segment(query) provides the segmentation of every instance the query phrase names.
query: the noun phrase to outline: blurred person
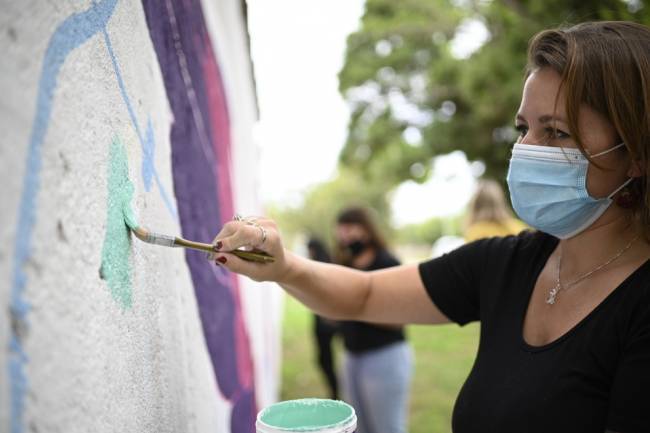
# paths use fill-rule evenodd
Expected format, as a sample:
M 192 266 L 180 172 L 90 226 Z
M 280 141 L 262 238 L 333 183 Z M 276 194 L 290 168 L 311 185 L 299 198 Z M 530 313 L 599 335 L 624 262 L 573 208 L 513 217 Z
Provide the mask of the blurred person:
M 649 430 L 648 391 L 650 387 L 650 97 L 650 28 L 631 22 L 602 21 L 542 31 L 531 39 L 521 102 L 514 121 L 519 134 L 512 151 L 507 179 L 514 210 L 534 231 L 473 241 L 446 255 L 415 265 L 405 265 L 369 272 L 310 261 L 284 250 L 275 222 L 261 218 L 255 226 L 239 221 L 227 222 L 215 238 L 216 264 L 254 279 L 277 281 L 286 291 L 317 312 L 334 318 L 382 323 L 481 323 L 481 336 L 475 362 L 455 404 L 452 422 L 453 432 L 546 433 L 629 433 Z M 245 262 L 228 251 L 245 246 L 255 246 L 276 257 L 274 264 Z
M 430 256 L 432 258 L 438 257 L 444 254 L 454 250 L 464 244 L 465 244 L 464 238 L 458 236 L 452 235 L 444 235 L 436 239 L 432 246 Z
M 499 236 L 515 235 L 526 229 L 526 225 L 522 222 L 514 217 L 507 203 L 501 186 L 495 180 L 482 180 L 479 185 L 470 202 L 466 222 L 464 237 L 466 242 L 469 242 L 488 237 Z
M 333 344 L 333 339 L 339 331 L 339 327 L 338 322 L 314 314 L 314 325 L 313 330 L 317 351 L 317 359 L 318 365 L 326 381 L 329 392 L 330 398 L 337 400 L 339 399 L 339 390 L 332 344 Z M 310 259 L 321 262 L 327 263 L 331 263 L 331 258 L 324 243 L 319 239 L 315 237 L 311 237 L 308 242 L 307 246 Z
M 357 411 L 358 421 L 357 433 L 399 433 L 407 431 L 408 398 L 412 371 L 412 358 L 410 346 L 407 344 L 403 327 L 368 323 L 359 321 L 342 321 L 340 327 L 345 349 L 345 363 L 344 376 L 345 397 Z M 397 266 L 401 263 L 388 251 L 385 241 L 367 209 L 360 207 L 349 207 L 338 214 L 335 233 L 337 249 L 336 259 L 338 263 L 361 271 L 370 271 Z

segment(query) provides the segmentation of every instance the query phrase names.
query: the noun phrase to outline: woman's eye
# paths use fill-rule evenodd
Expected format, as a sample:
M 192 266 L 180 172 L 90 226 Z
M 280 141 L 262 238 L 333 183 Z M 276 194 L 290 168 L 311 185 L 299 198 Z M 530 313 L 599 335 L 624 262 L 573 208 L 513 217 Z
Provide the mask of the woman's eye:
M 515 125 L 515 130 L 518 131 L 520 137 L 522 137 L 526 135 L 528 131 L 528 127 L 526 125 L 520 124 L 519 125 Z
M 570 138 L 570 135 L 564 131 L 554 128 L 546 128 L 545 131 L 546 132 L 548 137 L 552 137 L 554 139 L 565 139 Z

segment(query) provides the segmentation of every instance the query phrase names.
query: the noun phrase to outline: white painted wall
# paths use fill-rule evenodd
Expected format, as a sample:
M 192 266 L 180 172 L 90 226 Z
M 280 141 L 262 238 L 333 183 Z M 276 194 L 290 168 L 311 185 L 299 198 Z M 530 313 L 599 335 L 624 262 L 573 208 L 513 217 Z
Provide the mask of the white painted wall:
M 202 334 L 192 285 L 182 251 L 154 247 L 134 241 L 131 246 L 133 273 L 133 306 L 126 308 L 116 301 L 99 273 L 107 216 L 107 182 L 109 146 L 117 136 L 125 146 L 129 162 L 129 176 L 135 187 L 133 204 L 140 222 L 163 233 L 180 233 L 179 225 L 164 203 L 157 187 L 145 192 L 141 173 L 142 149 L 117 81 L 117 77 L 101 31 L 68 53 L 57 76 L 48 125 L 42 145 L 39 187 L 33 201 L 34 217 L 29 258 L 23 269 L 27 279 L 23 298 L 30 304 L 22 346 L 28 358 L 23 367 L 26 381 L 25 406 L 16 432 L 229 432 L 229 406 L 218 394 Z M 0 1 L 0 49 L 4 55 L 0 67 L 0 306 L 7 313 L 12 297 L 19 209 L 25 192 L 30 138 L 35 122 L 36 104 L 46 48 L 55 29 L 71 14 L 89 9 L 91 2 Z M 106 27 L 136 119 L 143 130 L 150 117 L 155 135 L 155 166 L 168 193 L 173 197 L 169 136 L 171 118 L 162 80 L 140 2 L 132 0 L 119 0 Z M 205 15 L 216 46 L 231 47 L 217 51 L 232 109 L 236 206 L 244 213 L 259 213 L 255 182 L 250 181 L 258 157 L 250 134 L 255 115 L 251 75 L 243 37 L 244 23 L 236 1 L 204 2 Z M 274 401 L 277 391 L 279 310 L 268 312 L 268 305 L 277 304 L 278 295 L 248 281 L 243 282 L 248 331 L 252 339 L 259 407 Z M 11 326 L 9 314 L 2 313 L 0 328 L 0 432 L 8 431 L 16 411 L 10 411 L 12 379 L 8 369 Z M 214 24 L 228 21 L 227 29 Z

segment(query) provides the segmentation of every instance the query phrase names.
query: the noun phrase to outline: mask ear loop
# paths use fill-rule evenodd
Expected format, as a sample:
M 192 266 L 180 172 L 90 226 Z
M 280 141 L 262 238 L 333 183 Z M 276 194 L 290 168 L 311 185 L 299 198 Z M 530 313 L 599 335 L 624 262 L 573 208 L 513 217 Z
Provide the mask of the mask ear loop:
M 626 143 L 622 142 L 621 143 L 611 148 L 599 153 L 592 155 L 588 155 L 592 158 L 598 157 L 604 155 L 613 151 L 623 146 L 625 146 L 625 144 Z
M 634 178 L 628 178 L 623 184 L 616 189 L 609 195 L 608 194 L 607 198 L 610 199 L 634 180 Z
M 635 179 L 633 178 L 628 178 L 624 183 L 607 196 L 608 199 L 610 199 L 629 184 Z M 611 152 L 623 146 L 625 146 L 625 142 L 621 142 L 621 143 L 613 147 L 602 152 L 598 153 L 594 155 L 590 155 L 592 159 L 593 158 L 601 156 Z

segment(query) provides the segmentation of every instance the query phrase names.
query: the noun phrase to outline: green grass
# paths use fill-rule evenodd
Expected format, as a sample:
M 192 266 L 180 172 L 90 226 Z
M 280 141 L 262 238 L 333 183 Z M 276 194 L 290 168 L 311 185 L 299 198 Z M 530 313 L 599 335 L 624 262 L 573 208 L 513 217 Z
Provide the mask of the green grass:
M 409 326 L 407 332 L 415 353 L 415 370 L 411 393 L 409 433 L 443 433 L 451 431 L 451 413 L 455 399 L 472 365 L 477 347 L 479 330 L 478 325 L 474 324 L 461 328 L 456 325 L 430 326 Z M 309 397 L 327 397 L 325 383 L 316 366 L 315 350 L 312 335 L 312 316 L 308 310 L 292 298 L 287 297 L 283 325 L 283 348 L 281 400 Z M 338 340 L 335 347 L 340 367 L 341 344 Z

